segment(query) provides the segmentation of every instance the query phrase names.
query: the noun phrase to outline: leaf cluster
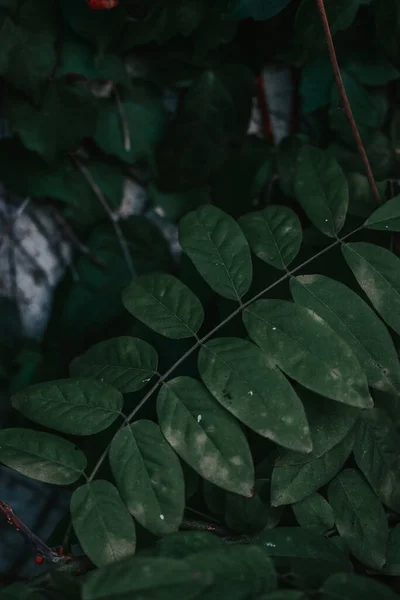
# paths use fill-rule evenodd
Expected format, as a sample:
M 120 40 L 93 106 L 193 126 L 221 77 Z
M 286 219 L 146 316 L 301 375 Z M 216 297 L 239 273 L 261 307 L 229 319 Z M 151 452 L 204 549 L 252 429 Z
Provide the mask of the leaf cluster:
M 0 462 L 26 476 L 71 490 L 70 513 L 47 542 L 65 545 L 73 554 L 40 580 L 1 589 L 0 598 L 30 598 L 40 591 L 53 598 L 92 600 L 223 598 L 273 600 L 392 598 L 400 568 L 400 364 L 398 354 L 400 327 L 400 260 L 398 256 L 400 197 L 393 191 L 397 175 L 398 116 L 390 95 L 398 95 L 400 15 L 396 1 L 352 0 L 325 3 L 343 71 L 344 84 L 382 197 L 377 208 L 339 101 L 324 44 L 323 30 L 314 0 L 224 0 L 217 4 L 206 0 L 124 2 L 109 11 L 92 11 L 83 0 L 35 3 L 30 0 L 0 1 L 0 67 L 5 89 L 5 109 L 15 136 L 1 142 L 0 176 L 15 191 L 53 202 L 106 266 L 105 270 L 84 255 L 77 260 L 78 283 L 61 288 L 61 317 L 50 325 L 50 338 L 72 342 L 68 373 L 18 382 L 12 400 L 19 425 L 0 430 Z M 262 59 L 281 60 L 300 70 L 300 87 L 306 125 L 276 147 L 247 133 L 260 47 Z M 124 189 L 136 179 L 147 186 L 152 205 L 178 225 L 182 259 L 173 265 L 165 238 L 146 218 L 134 217 L 121 225 L 135 272 L 129 272 L 118 239 L 99 199 L 99 190 L 116 212 Z M 164 95 L 166 86 L 177 92 L 178 108 L 170 115 Z M 263 40 L 276 29 L 281 35 L 273 50 Z M 357 53 L 349 48 L 357 39 Z

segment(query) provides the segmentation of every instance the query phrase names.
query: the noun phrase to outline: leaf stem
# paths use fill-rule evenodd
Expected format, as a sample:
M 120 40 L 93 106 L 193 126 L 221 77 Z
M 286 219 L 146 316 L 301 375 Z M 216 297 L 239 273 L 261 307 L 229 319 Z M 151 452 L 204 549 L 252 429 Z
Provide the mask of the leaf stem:
M 328 246 L 324 248 L 316 254 L 286 273 L 276 281 L 262 290 L 237 308 L 215 327 L 201 338 L 172 365 L 159 379 L 151 388 L 138 404 L 127 417 L 127 421 L 130 422 L 151 397 L 161 384 L 162 385 L 175 370 L 181 364 L 200 346 L 216 333 L 229 322 L 255 301 L 260 298 L 266 293 L 296 273 L 304 267 L 341 243 L 346 239 L 364 228 L 361 226 L 347 234 L 342 238 L 338 238 Z M 111 441 L 105 449 L 98 460 L 92 472 L 88 478 L 88 482 L 92 481 L 106 457 L 109 451 L 111 445 Z
M 93 178 L 89 170 L 71 153 L 71 158 L 83 176 L 102 205 L 112 223 L 119 242 L 128 268 L 131 276 L 134 277 L 136 274 L 128 243 L 123 234 L 119 221 L 119 217 L 111 208 L 105 196 L 99 186 Z
M 353 115 L 346 91 L 338 62 L 333 40 L 324 4 L 324 0 L 316 0 L 325 34 L 326 41 L 335 78 L 345 113 L 349 122 L 360 156 L 362 160 L 373 195 L 378 205 L 381 204 L 381 199 L 372 171 L 370 163 Z

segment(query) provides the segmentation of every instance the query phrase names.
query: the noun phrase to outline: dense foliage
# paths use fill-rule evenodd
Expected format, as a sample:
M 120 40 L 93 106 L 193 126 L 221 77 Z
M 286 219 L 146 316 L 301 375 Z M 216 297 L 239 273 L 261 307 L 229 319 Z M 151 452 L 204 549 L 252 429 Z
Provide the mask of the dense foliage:
M 400 8 L 397 0 L 324 0 L 347 95 L 380 193 L 380 207 L 371 189 L 334 77 L 316 0 L 123 0 L 110 10 L 92 10 L 84 0 L 0 0 L 0 64 L 4 112 L 15 135 L 0 142 L 0 179 L 13 191 L 53 205 L 90 251 L 76 258 L 77 281 L 67 277 L 59 289 L 52 320 L 39 348 L 12 357 L 5 346 L 3 363 L 14 394 L 15 426 L 0 430 L 0 462 L 26 476 L 72 489 L 70 515 L 59 524 L 48 543 L 64 546 L 65 555 L 42 577 L 25 585 L 18 582 L 0 591 L 1 600 L 30 598 L 38 590 L 52 598 L 94 600 L 167 599 L 303 600 L 307 598 L 394 599 L 400 568 L 400 365 L 398 355 L 400 328 L 400 196 L 395 194 L 399 177 Z M 300 108 L 293 134 L 278 145 L 247 133 L 256 78 L 265 63 L 280 63 L 293 70 L 299 83 Z M 160 211 L 169 222 L 179 222 L 180 259 L 175 261 L 160 230 L 143 216 L 117 220 L 124 188 L 132 180 L 146 187 L 151 211 Z M 176 111 L 167 108 L 166 89 L 177 99 Z

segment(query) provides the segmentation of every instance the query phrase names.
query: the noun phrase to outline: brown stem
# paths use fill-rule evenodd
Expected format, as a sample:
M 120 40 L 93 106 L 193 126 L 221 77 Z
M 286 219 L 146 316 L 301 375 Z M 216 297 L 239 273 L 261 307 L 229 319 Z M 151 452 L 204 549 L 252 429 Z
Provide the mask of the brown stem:
M 324 4 L 324 0 L 316 0 L 323 26 L 331 62 L 344 110 L 350 124 L 353 136 L 356 142 L 358 150 L 362 160 L 373 195 L 377 203 L 381 205 L 381 199 L 364 146 L 356 124 L 352 110 L 348 99 L 337 58 L 328 20 Z

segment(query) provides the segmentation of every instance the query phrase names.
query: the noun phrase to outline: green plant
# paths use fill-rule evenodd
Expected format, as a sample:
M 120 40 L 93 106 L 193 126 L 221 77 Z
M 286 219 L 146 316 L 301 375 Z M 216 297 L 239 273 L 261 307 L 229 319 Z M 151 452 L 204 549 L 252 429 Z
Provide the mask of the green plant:
M 48 44 L 53 45 L 59 24 L 50 1 L 37 18 L 30 2 L 7 1 L 0 43 L 10 50 L 4 62 L 8 112 L 20 139 L 1 142 L 12 158 L 0 160 L 0 175 L 20 190 L 66 203 L 65 215 L 82 235 L 88 226 L 73 209 L 76 193 L 89 218 L 100 201 L 111 219 L 116 209 L 108 204 L 121 163 L 136 177 L 145 163 L 153 196 L 177 219 L 184 258 L 173 272 L 161 241 L 138 277 L 136 255 L 120 280 L 123 306 L 134 318 L 115 336 L 93 345 L 71 360 L 70 377 L 37 383 L 15 393 L 12 406 L 38 427 L 15 426 L 0 431 L 0 462 L 30 477 L 73 488 L 70 517 L 49 540 L 69 550 L 77 537 L 85 555 L 62 559 L 55 569 L 24 586 L 18 583 L 0 592 L 0 597 L 24 598 L 39 590 L 54 597 L 93 600 L 202 598 L 269 599 L 396 598 L 393 588 L 400 573 L 400 365 L 396 349 L 400 332 L 400 260 L 397 255 L 400 226 L 400 197 L 392 192 L 397 177 L 398 116 L 388 93 L 397 94 L 400 16 L 396 2 L 336 1 L 319 1 L 226 0 L 217 8 L 206 0 L 155 1 L 140 21 L 141 2 L 122 3 L 115 11 L 93 15 L 83 2 L 60 2 L 69 28 L 57 66 L 59 79 L 43 93 L 43 70 L 38 78 L 21 76 L 14 27 L 44 44 L 39 25 L 47 18 Z M 306 111 L 312 115 L 307 139 L 298 133 L 283 141 L 276 151 L 269 143 L 245 135 L 252 92 L 251 68 L 258 70 L 254 53 L 246 65 L 236 61 L 242 47 L 235 33 L 240 19 L 255 19 L 256 46 L 278 27 L 282 38 L 258 60 L 278 57 L 302 69 L 301 90 Z M 147 51 L 153 41 L 163 44 L 142 80 L 132 82 L 122 67 L 122 58 L 133 44 Z M 166 84 L 187 89 L 177 113 L 166 131 L 160 88 Z M 87 90 L 88 79 L 113 79 L 117 98 L 95 99 Z M 123 261 L 133 242 L 127 226 L 106 229 Z M 47 106 L 43 118 L 54 116 L 57 132 L 39 122 L 38 97 Z M 84 145 L 87 155 L 65 157 L 86 136 L 97 143 Z M 83 73 L 85 86 L 65 82 L 64 74 Z M 67 124 L 60 119 L 59 102 L 72 114 Z M 84 54 L 82 38 L 87 38 L 96 49 Z M 346 68 L 339 71 L 336 52 Z M 95 313 L 96 294 L 88 308 Z M 169 73 L 160 73 L 175 58 Z M 357 52 L 348 44 L 356 38 Z

